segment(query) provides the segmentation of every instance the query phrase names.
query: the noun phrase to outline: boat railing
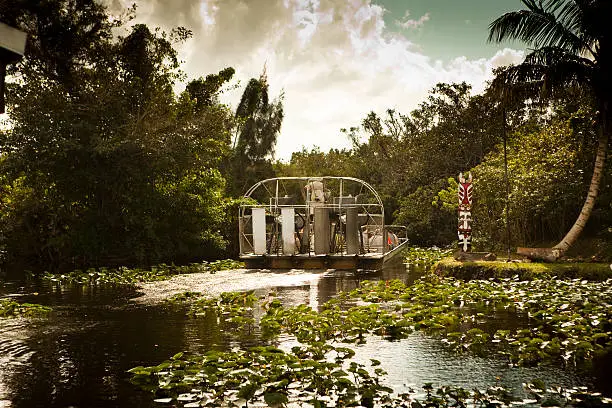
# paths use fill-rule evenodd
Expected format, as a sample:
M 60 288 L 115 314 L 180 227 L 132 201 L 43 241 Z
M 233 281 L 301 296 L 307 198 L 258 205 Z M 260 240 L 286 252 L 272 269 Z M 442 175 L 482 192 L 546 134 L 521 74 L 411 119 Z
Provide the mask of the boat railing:
M 284 177 L 262 180 L 249 189 L 243 198 L 250 200 L 239 207 L 240 256 L 295 255 L 341 255 L 381 256 L 400 243 L 399 235 L 384 226 L 384 208 L 380 196 L 369 184 L 354 177 Z
M 383 253 L 385 249 L 384 240 L 375 237 L 376 233 L 384 229 L 382 210 L 379 204 L 362 203 L 345 205 L 332 203 L 319 205 L 301 204 L 254 204 L 241 206 L 239 220 L 241 254 L 280 255 L 306 254 L 311 255 L 330 254 L 343 255 L 377 253 Z M 256 238 L 257 234 L 260 238 L 258 243 Z M 261 237 L 265 236 L 265 245 Z M 328 239 L 321 239 L 327 235 Z

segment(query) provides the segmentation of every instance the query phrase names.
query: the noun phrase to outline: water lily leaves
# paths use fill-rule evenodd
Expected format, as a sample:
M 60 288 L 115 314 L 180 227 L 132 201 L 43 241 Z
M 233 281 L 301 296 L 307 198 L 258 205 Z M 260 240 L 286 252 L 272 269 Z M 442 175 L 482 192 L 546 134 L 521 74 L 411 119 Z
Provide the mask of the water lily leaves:
M 152 372 L 152 368 L 150 367 L 146 368 L 142 366 L 138 366 L 126 371 L 129 373 L 131 373 L 137 375 L 150 375 Z
M 252 400 L 255 396 L 257 391 L 260 389 L 260 384 L 248 382 L 244 384 L 239 388 L 237 395 L 239 398 L 244 399 L 248 401 Z
M 386 373 L 378 360 L 371 359 L 372 371 L 352 360 L 355 352 L 345 344 L 365 342 L 374 334 L 392 340 L 403 338 L 416 329 L 439 337 L 451 348 L 480 354 L 497 352 L 506 357 L 511 365 L 532 365 L 555 359 L 569 363 L 592 358 L 596 352 L 612 346 L 611 329 L 612 282 L 563 281 L 554 279 L 524 281 L 514 278 L 465 281 L 429 275 L 409 286 L 397 281 L 363 282 L 360 287 L 329 302 L 316 311 L 305 304 L 286 308 L 280 300 L 267 297 L 261 306 L 264 312 L 259 324 L 265 339 L 272 339 L 281 334 L 292 335 L 300 344 L 288 352 L 271 345 L 264 345 L 246 350 L 213 351 L 197 356 L 178 353 L 168 361 L 153 367 L 136 367 L 129 372 L 144 386 L 155 384 L 173 395 L 190 391 L 192 387 L 211 396 L 195 398 L 202 403 L 216 405 L 223 397 L 230 401 L 262 401 L 270 405 L 299 401 L 322 406 L 376 405 L 405 406 L 405 399 L 391 396 L 392 390 L 383 385 L 382 380 Z M 193 314 L 212 313 L 218 321 L 236 325 L 252 324 L 252 311 L 259 299 L 252 293 L 227 292 L 216 298 L 196 298 L 192 305 Z M 434 393 L 430 383 L 425 407 L 465 407 L 466 391 L 443 387 Z M 485 392 L 469 394 L 482 406 L 500 406 L 510 404 L 509 392 L 493 387 Z M 513 322 L 510 328 L 490 325 L 497 313 L 510 318 Z M 551 400 L 564 401 L 555 396 Z
M 268 393 L 264 393 L 264 401 L 270 406 L 279 406 L 287 403 L 288 399 L 286 395 L 281 393 L 275 392 L 266 392 Z
M 46 317 L 52 310 L 52 308 L 38 304 L 28 303 L 22 303 L 22 304 L 10 299 L 0 299 L 0 318 L 19 317 Z
M 154 399 L 154 402 L 163 404 L 167 404 L 172 402 L 173 398 L 157 398 L 159 399 Z

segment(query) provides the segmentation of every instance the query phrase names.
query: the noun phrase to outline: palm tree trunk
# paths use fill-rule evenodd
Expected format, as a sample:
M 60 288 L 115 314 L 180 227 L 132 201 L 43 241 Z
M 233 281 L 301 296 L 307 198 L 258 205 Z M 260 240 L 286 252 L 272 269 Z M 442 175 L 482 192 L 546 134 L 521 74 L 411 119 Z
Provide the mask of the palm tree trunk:
M 605 103 L 601 112 L 601 119 L 600 132 L 596 157 L 594 169 L 587 197 L 580 213 L 577 219 L 571 229 L 557 245 L 553 247 L 553 250 L 558 250 L 564 252 L 575 243 L 577 239 L 583 230 L 590 216 L 595 204 L 604 170 L 604 166 L 608 141 L 609 122 L 608 107 Z

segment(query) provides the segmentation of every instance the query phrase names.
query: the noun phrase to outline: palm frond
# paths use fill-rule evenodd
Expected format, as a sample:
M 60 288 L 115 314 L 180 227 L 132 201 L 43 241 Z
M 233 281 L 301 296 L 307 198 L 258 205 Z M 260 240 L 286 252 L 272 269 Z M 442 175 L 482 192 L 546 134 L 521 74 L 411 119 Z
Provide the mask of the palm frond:
M 591 55 L 595 55 L 595 47 L 603 33 L 607 32 L 609 24 L 609 16 L 612 15 L 611 3 L 607 0 L 573 0 L 567 2 L 561 10 L 558 15 L 559 20 L 569 29 L 580 37 L 585 45 L 585 50 L 582 51 L 588 50 Z
M 596 68 L 592 61 L 569 53 L 562 49 L 553 47 L 546 47 L 533 51 L 527 55 L 524 62 L 518 65 L 508 67 L 499 72 L 492 84 L 492 88 L 500 90 L 505 95 L 510 95 L 519 92 L 523 94 L 528 93 L 534 94 L 536 92 L 543 96 L 551 96 L 561 93 L 568 87 L 577 85 L 589 89 L 592 85 L 593 72 Z
M 576 15 L 577 11 L 567 5 L 571 1 L 565 0 L 550 0 L 546 3 L 534 0 L 522 0 L 528 9 L 505 13 L 490 24 L 488 40 L 498 42 L 515 39 L 520 40 L 537 48 L 543 46 L 554 46 L 566 49 L 574 53 L 582 53 L 588 46 L 577 33 L 564 24 L 568 21 L 575 27 L 571 16 Z M 564 16 L 564 20 L 557 17 L 555 11 Z
M 571 53 L 560 47 L 549 46 L 547 47 L 542 47 L 531 51 L 525 58 L 526 63 L 534 65 L 540 65 L 546 67 L 554 67 L 555 65 L 571 63 L 577 73 L 594 68 L 595 64 L 593 60 L 577 55 Z

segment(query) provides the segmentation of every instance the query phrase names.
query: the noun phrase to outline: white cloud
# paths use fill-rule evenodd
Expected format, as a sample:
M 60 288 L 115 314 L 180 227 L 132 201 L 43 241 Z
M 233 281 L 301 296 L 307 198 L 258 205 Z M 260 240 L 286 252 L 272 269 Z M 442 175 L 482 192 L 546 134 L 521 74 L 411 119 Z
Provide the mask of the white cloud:
M 430 20 L 430 14 L 426 13 L 419 18 L 415 20 L 416 19 L 410 19 L 410 14 L 409 10 L 406 10 L 404 16 L 401 20 L 395 20 L 395 24 L 405 29 L 417 29 L 423 27 L 424 23 Z
M 277 157 L 286 159 L 303 145 L 307 147 L 318 146 L 323 150 L 349 146 L 349 141 L 339 132 L 340 128 L 358 125 L 370 110 L 381 112 L 392 107 L 405 114 L 415 108 L 437 82 L 466 81 L 474 86 L 475 91 L 482 90 L 494 67 L 523 60 L 522 52 L 504 48 L 489 59 L 470 60 L 460 56 L 447 63 L 430 59 L 418 46 L 404 37 L 387 29 L 383 19 L 384 9 L 368 0 L 199 0 L 183 0 L 171 2 L 160 0 L 141 0 L 139 7 L 139 20 L 167 28 L 182 24 L 194 31 L 194 37 L 181 48 L 181 57 L 185 62 L 184 69 L 191 79 L 231 66 L 236 69 L 236 77 L 241 80 L 242 88 L 225 93 L 222 99 L 235 106 L 246 83 L 252 77 L 258 77 L 266 63 L 272 96 L 285 91 L 285 118 L 277 147 Z

